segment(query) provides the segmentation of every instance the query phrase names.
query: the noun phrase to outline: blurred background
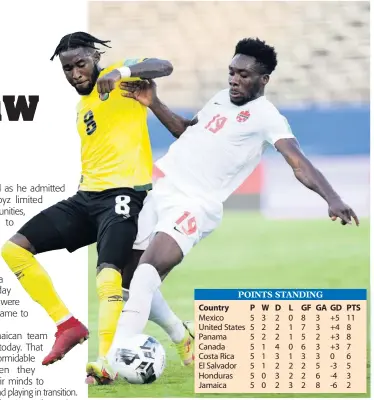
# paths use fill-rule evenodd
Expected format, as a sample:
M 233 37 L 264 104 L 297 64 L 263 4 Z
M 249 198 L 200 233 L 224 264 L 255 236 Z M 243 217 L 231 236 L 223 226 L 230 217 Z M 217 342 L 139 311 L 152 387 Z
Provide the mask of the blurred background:
M 360 228 L 342 226 L 327 219 L 327 207 L 324 201 L 297 182 L 290 168 L 275 151 L 269 151 L 258 168 L 225 203 L 226 212 L 222 226 L 193 250 L 162 285 L 163 294 L 181 318 L 193 319 L 193 289 L 197 287 L 304 288 L 354 287 L 369 288 L 369 217 L 370 75 L 370 4 L 365 1 L 294 1 L 290 2 L 246 1 L 154 1 L 104 2 L 89 2 L 89 32 L 101 39 L 112 41 L 112 49 L 107 49 L 102 59 L 105 64 L 125 58 L 156 57 L 168 59 L 175 65 L 173 75 L 157 80 L 159 96 L 173 111 L 191 117 L 217 92 L 227 87 L 228 69 L 237 42 L 246 37 L 258 37 L 274 47 L 278 54 L 278 65 L 266 89 L 266 95 L 288 119 L 293 131 L 307 155 L 362 219 Z M 149 387 L 126 387 L 125 392 L 115 387 L 109 393 L 128 397 L 193 397 L 193 376 L 180 368 L 177 358 L 164 333 L 157 327 L 150 325 L 147 331 L 161 339 L 168 350 L 169 365 L 162 379 Z M 155 159 L 163 155 L 174 139 L 149 112 L 149 127 Z M 90 320 L 92 333 L 96 331 L 97 309 L 93 265 L 90 283 Z M 95 341 L 90 339 L 90 356 L 97 354 Z M 90 259 L 92 264 L 96 262 L 95 248 L 91 248 Z M 89 389 L 92 396 L 98 395 L 98 389 Z

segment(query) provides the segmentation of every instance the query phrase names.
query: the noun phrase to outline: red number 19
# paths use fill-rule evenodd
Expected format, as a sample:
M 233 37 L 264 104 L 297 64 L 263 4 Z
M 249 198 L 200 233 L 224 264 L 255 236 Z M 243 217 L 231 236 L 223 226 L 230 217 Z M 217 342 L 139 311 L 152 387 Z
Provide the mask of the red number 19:
M 177 226 L 181 226 L 181 228 L 186 235 L 190 235 L 196 232 L 197 228 L 196 221 L 195 217 L 191 217 L 189 212 L 184 212 L 184 214 L 175 222 Z M 185 221 L 184 225 L 185 226 L 180 225 Z M 188 218 L 187 222 L 186 220 L 185 222 L 186 218 Z
M 219 113 L 218 115 L 214 116 L 212 120 L 205 126 L 205 128 L 214 133 L 216 133 L 223 128 L 227 120 L 227 118 L 222 116 L 221 117 Z

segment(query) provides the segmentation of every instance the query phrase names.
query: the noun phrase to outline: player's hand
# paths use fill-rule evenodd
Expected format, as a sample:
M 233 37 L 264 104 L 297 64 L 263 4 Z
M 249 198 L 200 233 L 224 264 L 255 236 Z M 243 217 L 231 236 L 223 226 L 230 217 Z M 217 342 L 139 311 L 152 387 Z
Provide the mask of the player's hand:
M 97 89 L 99 93 L 100 94 L 104 94 L 109 93 L 113 90 L 114 90 L 116 83 L 117 82 L 121 79 L 121 74 L 118 70 L 114 70 L 110 72 L 101 77 L 97 80 Z
M 356 226 L 359 226 L 359 220 L 354 211 L 346 204 L 339 198 L 338 198 L 329 202 L 329 208 L 328 210 L 329 216 L 332 221 L 336 221 L 339 217 L 341 220 L 341 224 L 344 225 L 348 224 L 352 224 L 351 220 L 353 219 L 355 222 Z
M 125 82 L 121 82 L 120 89 L 123 90 L 122 96 L 134 99 L 138 101 L 146 107 L 150 107 L 153 103 L 157 97 L 157 87 L 156 83 L 152 80 L 147 81 Z

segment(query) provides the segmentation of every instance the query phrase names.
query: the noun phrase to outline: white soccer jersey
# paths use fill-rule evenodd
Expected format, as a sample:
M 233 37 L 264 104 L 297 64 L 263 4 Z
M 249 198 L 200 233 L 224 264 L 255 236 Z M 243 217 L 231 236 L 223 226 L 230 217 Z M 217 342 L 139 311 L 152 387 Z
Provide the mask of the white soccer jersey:
M 231 103 L 228 88 L 215 95 L 203 108 L 198 114 L 198 123 L 188 128 L 170 147 L 166 155 L 159 159 L 156 163 L 157 167 L 172 181 L 175 186 L 187 194 L 221 202 L 225 201 L 244 181 L 253 171 L 259 163 L 262 155 L 267 146 L 272 145 L 278 140 L 284 138 L 293 138 L 294 136 L 285 117 L 281 115 L 274 105 L 263 96 L 242 106 L 237 106 Z

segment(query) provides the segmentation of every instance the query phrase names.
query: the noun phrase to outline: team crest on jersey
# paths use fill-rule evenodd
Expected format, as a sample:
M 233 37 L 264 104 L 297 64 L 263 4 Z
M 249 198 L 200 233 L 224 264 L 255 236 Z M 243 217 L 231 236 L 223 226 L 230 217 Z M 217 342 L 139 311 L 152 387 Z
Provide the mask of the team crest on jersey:
M 100 94 L 99 96 L 100 100 L 104 101 L 108 99 L 109 97 L 109 93 L 103 93 L 105 94 Z
M 238 122 L 243 122 L 247 121 L 250 116 L 250 112 L 247 110 L 243 111 L 241 111 L 237 116 L 236 118 Z

